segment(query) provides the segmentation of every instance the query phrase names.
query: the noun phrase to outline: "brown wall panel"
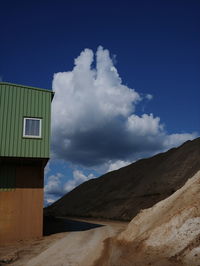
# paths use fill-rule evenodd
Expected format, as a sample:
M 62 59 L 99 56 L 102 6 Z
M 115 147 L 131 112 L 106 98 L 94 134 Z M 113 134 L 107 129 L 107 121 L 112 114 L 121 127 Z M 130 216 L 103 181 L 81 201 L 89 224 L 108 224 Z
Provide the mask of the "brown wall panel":
M 25 165 L 23 164 L 16 167 L 16 188 L 43 188 L 44 172 L 43 166 L 41 164 L 39 165 Z
M 12 191 L 0 191 L 0 244 L 3 244 L 15 241 L 16 240 L 23 240 L 27 239 L 40 237 L 42 236 L 43 214 L 43 170 L 41 166 L 36 167 L 30 166 L 21 166 L 17 167 L 16 180 L 16 184 L 22 184 Z

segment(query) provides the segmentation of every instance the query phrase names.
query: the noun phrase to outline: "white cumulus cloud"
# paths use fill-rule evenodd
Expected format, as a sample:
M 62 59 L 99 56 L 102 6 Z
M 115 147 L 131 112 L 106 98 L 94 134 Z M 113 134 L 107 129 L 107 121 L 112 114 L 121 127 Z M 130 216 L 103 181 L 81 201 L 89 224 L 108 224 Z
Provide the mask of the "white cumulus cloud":
M 63 176 L 63 174 L 59 173 L 57 173 L 57 174 L 49 176 L 48 178 L 48 182 L 47 183 L 44 187 L 44 192 L 48 194 L 53 194 L 62 195 L 63 193 L 62 194 L 63 189 L 61 181 L 61 179 Z
M 112 162 L 110 163 L 107 171 L 108 172 L 112 171 L 117 170 L 132 163 L 133 163 L 133 161 L 129 162 L 131 161 L 116 160 L 118 161 Z
M 59 198 L 72 190 L 77 186 L 84 182 L 89 180 L 93 178 L 95 178 L 96 177 L 92 174 L 85 175 L 82 171 L 78 170 L 74 170 L 71 178 L 67 181 L 66 182 L 66 177 L 62 174 L 61 173 L 57 173 L 54 175 L 50 175 L 47 179 L 46 185 L 44 187 L 45 197 L 44 202 L 45 206 L 46 206 L 53 203 L 54 202 Z
M 136 111 L 137 103 L 141 101 L 145 98 L 151 100 L 153 97 L 150 93 L 143 97 L 136 91 L 123 83 L 115 66 L 111 58 L 108 50 L 99 47 L 95 55 L 91 49 L 85 49 L 75 60 L 74 67 L 71 71 L 58 73 L 54 74 L 53 83 L 53 88 L 55 95 L 52 105 L 52 136 L 53 142 L 52 146 L 54 156 L 82 166 L 99 166 L 110 162 L 130 162 L 135 160 L 144 156 L 149 156 L 156 153 L 178 145 L 187 140 L 195 138 L 198 135 L 194 133 L 176 134 L 167 134 L 159 118 L 151 114 L 143 114 L 139 116 Z M 72 187 L 79 182 L 81 175 L 76 180 L 77 172 L 71 182 L 64 187 Z
M 153 95 L 149 94 L 146 94 L 146 99 L 148 100 L 152 100 L 153 99 Z
M 160 119 L 161 118 L 157 117 L 154 118 L 153 114 L 147 115 L 149 114 L 144 114 L 140 117 L 134 114 L 130 116 L 129 116 L 127 120 L 127 127 L 128 129 L 133 135 L 137 135 L 142 137 L 147 136 L 151 136 L 160 134 L 163 130 L 163 126 L 164 125 L 160 124 Z
M 84 182 L 90 180 L 88 179 L 92 179 L 96 177 L 92 174 L 87 175 L 83 174 L 83 172 L 79 170 L 74 170 L 73 173 L 73 178 L 67 182 L 66 182 L 64 186 L 64 190 L 66 193 L 70 191 L 76 187 L 77 186 Z

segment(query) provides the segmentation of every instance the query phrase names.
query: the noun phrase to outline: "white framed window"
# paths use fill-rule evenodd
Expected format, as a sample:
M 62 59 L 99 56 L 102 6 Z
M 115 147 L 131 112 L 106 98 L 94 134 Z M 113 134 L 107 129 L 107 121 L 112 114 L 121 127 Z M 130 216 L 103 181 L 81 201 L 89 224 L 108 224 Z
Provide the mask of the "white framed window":
M 23 131 L 23 137 L 32 138 L 41 138 L 42 121 L 42 119 L 40 118 L 36 118 L 26 117 L 24 118 Z

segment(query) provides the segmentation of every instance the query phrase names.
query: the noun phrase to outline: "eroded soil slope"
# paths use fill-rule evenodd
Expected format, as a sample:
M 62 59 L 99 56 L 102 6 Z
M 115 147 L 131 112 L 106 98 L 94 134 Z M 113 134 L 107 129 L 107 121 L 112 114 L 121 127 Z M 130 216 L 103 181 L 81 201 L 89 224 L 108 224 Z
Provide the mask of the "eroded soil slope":
M 158 203 L 151 208 L 141 211 L 129 224 L 126 230 L 117 236 L 106 239 L 104 243 L 104 250 L 101 255 L 101 256 L 94 264 L 94 266 L 144 266 L 148 265 L 159 266 L 174 266 L 179 265 L 196 266 L 200 265 L 200 182 L 200 171 L 180 189 L 168 198 Z

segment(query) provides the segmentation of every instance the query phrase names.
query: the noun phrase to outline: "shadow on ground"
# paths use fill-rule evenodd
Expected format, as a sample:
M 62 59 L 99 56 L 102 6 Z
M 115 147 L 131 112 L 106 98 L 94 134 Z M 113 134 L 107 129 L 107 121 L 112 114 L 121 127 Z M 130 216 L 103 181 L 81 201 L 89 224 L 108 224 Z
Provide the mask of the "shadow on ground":
M 57 233 L 66 232 L 79 231 L 83 231 L 99 227 L 103 226 L 103 225 L 85 222 L 68 219 L 63 217 L 58 217 L 46 216 L 44 217 L 43 228 L 43 235 L 45 236 Z

